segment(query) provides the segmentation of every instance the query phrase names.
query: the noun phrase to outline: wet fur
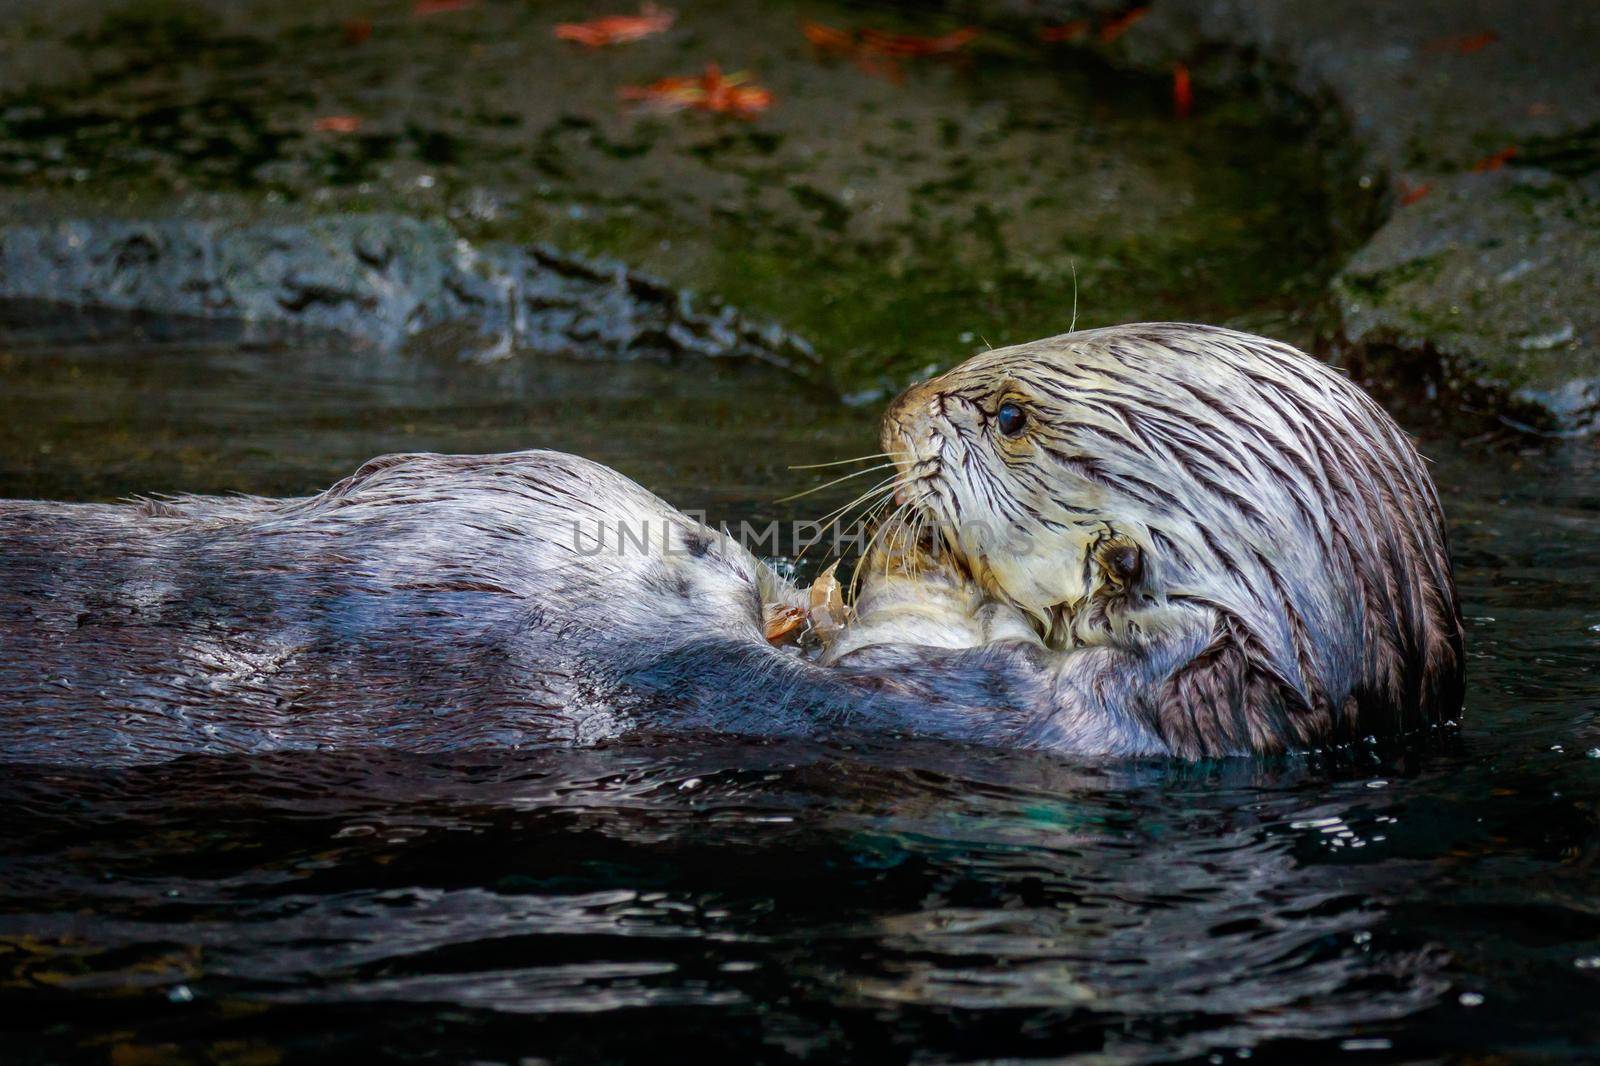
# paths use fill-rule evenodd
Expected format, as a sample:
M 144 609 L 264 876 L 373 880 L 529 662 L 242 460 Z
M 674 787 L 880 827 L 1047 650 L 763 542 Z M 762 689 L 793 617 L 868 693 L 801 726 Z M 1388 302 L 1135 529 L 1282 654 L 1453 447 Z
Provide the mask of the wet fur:
M 768 645 L 762 635 L 762 603 L 799 595 L 732 540 L 691 520 L 613 470 L 554 451 L 482 456 L 409 455 L 377 458 L 321 495 L 303 500 L 191 497 L 117 505 L 0 502 L 0 754 L 28 761 L 146 762 L 187 754 L 371 745 L 430 752 L 486 745 L 588 743 L 641 728 L 799 735 L 856 728 L 920 730 L 989 743 L 1023 743 L 1047 680 L 1034 663 L 981 653 L 931 653 L 914 679 L 893 671 L 827 670 Z M 648 546 L 619 540 L 618 526 L 651 532 Z M 979 669 L 962 654 L 984 655 Z
M 588 743 L 640 729 L 770 734 L 906 731 L 973 742 L 1109 755 L 1164 754 L 1193 757 L 1315 747 L 1367 732 L 1394 733 L 1454 714 L 1461 702 L 1461 630 L 1438 504 L 1417 454 L 1388 417 L 1342 377 L 1283 345 L 1208 326 L 1144 325 L 1076 334 L 982 355 L 899 399 L 886 422 L 886 440 L 923 449 L 917 486 L 970 590 L 944 585 L 950 626 L 899 587 L 878 599 L 892 625 L 865 616 L 848 652 L 824 667 L 765 643 L 763 604 L 801 596 L 735 542 L 693 521 L 610 469 L 562 453 L 385 456 L 311 499 L 190 498 L 112 505 L 0 502 L 0 755 L 28 761 L 143 762 L 185 754 L 370 745 L 431 752 L 483 745 Z M 1027 518 L 1057 537 L 1058 550 L 1024 574 L 986 545 L 963 543 L 958 520 L 972 514 Z M 985 437 L 997 388 L 1025 393 L 1042 430 L 1025 451 Z M 575 542 L 575 531 L 619 528 L 653 530 L 649 546 Z
M 1391 418 L 1340 373 L 1283 344 L 1221 328 L 1178 324 L 1141 324 L 1072 334 L 981 355 L 898 398 L 885 419 L 884 449 L 898 453 L 918 506 L 934 519 L 953 558 L 996 598 L 1031 613 L 1059 649 L 1118 648 L 1142 664 L 1103 682 L 1168 751 L 1186 757 L 1313 748 L 1368 734 L 1392 735 L 1441 721 L 1460 711 L 1463 682 L 1462 629 L 1441 511 L 1423 461 Z M 989 526 L 1016 523 L 1047 549 L 1025 558 L 996 546 L 993 535 L 962 529 L 974 517 Z M 1020 403 L 1031 416 L 1016 440 L 997 433 L 994 413 L 1001 402 Z M 1129 581 L 1107 570 L 1107 550 L 1136 551 L 1138 575 Z

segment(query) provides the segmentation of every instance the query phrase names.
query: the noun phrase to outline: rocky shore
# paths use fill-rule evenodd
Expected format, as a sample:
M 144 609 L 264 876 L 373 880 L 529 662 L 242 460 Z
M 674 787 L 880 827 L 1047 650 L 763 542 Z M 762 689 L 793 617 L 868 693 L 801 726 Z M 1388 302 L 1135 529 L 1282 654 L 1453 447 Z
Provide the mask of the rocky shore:
M 336 3 L 322 14 L 247 14 L 231 4 L 152 0 L 110 6 L 73 0 L 44 22 L 31 6 L 0 0 L 13 26 L 0 40 L 0 297 L 236 319 L 258 334 L 330 329 L 382 347 L 446 342 L 478 361 L 527 350 L 623 357 L 727 356 L 781 365 L 846 392 L 876 395 L 978 335 L 918 328 L 928 297 L 907 282 L 962 298 L 957 318 L 1004 320 L 1026 333 L 1058 322 L 1064 279 L 1084 282 L 1087 319 L 1198 315 L 1317 344 L 1368 380 L 1423 396 L 1444 421 L 1465 412 L 1532 432 L 1574 435 L 1600 428 L 1600 84 L 1592 56 L 1600 8 L 1582 3 L 1174 0 L 970 0 L 938 15 L 995 28 L 979 57 L 997 71 L 1018 48 L 1159 84 L 1179 71 L 1194 85 L 1192 136 L 1211 110 L 1245 97 L 1317 131 L 1332 188 L 1312 202 L 1331 215 L 1309 230 L 1324 270 L 1290 267 L 1299 280 L 1273 299 L 1234 267 L 1200 266 L 1198 278 L 1174 277 L 1200 239 L 1148 205 L 1187 200 L 1205 184 L 1154 183 L 1175 169 L 1157 156 L 1100 163 L 1114 175 L 1059 194 L 1060 231 L 1040 242 L 1039 198 L 1064 185 L 1052 171 L 1009 202 L 988 173 L 1040 155 L 1036 144 L 1002 139 L 995 115 L 897 110 L 862 157 L 906 174 L 901 189 L 851 158 L 814 163 L 805 129 L 733 124 L 713 137 L 614 121 L 616 82 L 700 58 L 693 33 L 620 58 L 572 60 L 542 97 L 522 54 L 484 41 L 549 41 L 549 16 L 513 5 L 476 4 L 452 24 Z M 778 88 L 792 115 L 846 89 L 864 114 L 907 106 L 908 94 L 763 36 L 759 27 L 731 28 L 725 48 L 774 50 L 792 68 Z M 328 111 L 372 95 L 364 82 L 402 57 L 416 58 L 416 101 L 384 121 Z M 330 100 L 309 97 L 292 80 L 262 89 L 229 78 L 227 67 L 278 72 L 311 65 Z M 1256 272 L 1285 269 L 1276 250 L 1238 245 L 1227 253 Z M 1182 220 L 1198 230 L 1231 220 L 1220 201 Z M 888 323 L 905 323 L 899 349 L 863 351 Z M 936 128 L 958 148 L 934 162 L 917 153 Z M 606 167 L 636 185 L 607 200 Z M 228 87 L 222 96 L 193 96 L 201 76 Z M 815 262 L 816 284 L 796 285 L 796 264 Z M 1083 192 L 1099 186 L 1119 197 L 1098 209 Z M 1286 170 L 1260 196 L 1281 199 Z M 563 101 L 601 101 L 593 117 Z M 476 57 L 465 81 L 457 54 Z
M 285 339 L 297 334 L 335 333 L 378 348 L 443 345 L 466 360 L 491 360 L 517 353 L 619 358 L 737 358 L 765 362 L 805 375 L 816 361 L 806 342 L 775 325 L 756 322 L 728 307 L 702 307 L 687 294 L 619 263 L 580 257 L 546 247 L 468 241 L 443 224 L 376 212 L 292 222 L 252 222 L 178 218 L 137 221 L 81 217 L 0 228 L 0 299 L 29 300 L 237 322 L 255 339 Z
M 1208 88 L 1280 87 L 1336 125 L 1360 158 L 1360 180 L 1382 193 L 1383 219 L 1362 246 L 1343 264 L 1332 286 L 1344 356 L 1358 372 L 1393 382 L 1418 381 L 1438 396 L 1492 411 L 1505 422 L 1541 432 L 1582 433 L 1600 428 L 1600 70 L 1593 57 L 1600 35 L 1600 6 L 1578 2 L 1361 0 L 1332 4 L 1315 0 L 1157 0 L 1146 7 L 1045 1 L 1010 4 L 1013 16 L 1107 26 L 1137 10 L 1138 19 L 1108 42 L 1098 33 L 1085 33 L 1083 44 L 1113 63 L 1157 73 L 1183 63 L 1196 83 L 1200 107 Z

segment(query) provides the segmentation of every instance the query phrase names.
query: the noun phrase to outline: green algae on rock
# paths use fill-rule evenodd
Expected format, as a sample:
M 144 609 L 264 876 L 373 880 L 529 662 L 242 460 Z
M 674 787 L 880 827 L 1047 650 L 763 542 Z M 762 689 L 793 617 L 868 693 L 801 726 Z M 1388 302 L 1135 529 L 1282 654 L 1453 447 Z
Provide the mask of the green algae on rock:
M 1404 383 L 1422 379 L 1459 397 L 1448 404 L 1437 391 L 1428 405 L 1445 420 L 1490 418 L 1540 432 L 1583 433 L 1600 428 L 1600 290 L 1596 282 L 1596 175 L 1600 173 L 1600 93 L 1595 92 L 1593 43 L 1600 34 L 1600 5 L 1578 2 L 1412 0 L 1408 2 L 1292 0 L 1244 5 L 1228 0 L 1151 4 L 1148 17 L 1110 46 L 1094 45 L 1111 64 L 1156 72 L 1180 60 L 1194 65 L 1202 95 L 1235 92 L 1240 84 L 1276 86 L 1289 109 L 1307 110 L 1340 127 L 1337 139 L 1359 166 L 1352 170 L 1384 209 L 1356 238 L 1367 241 L 1331 287 L 1348 359 L 1363 373 Z M 1081 17 L 1089 7 L 1080 0 L 994 0 L 993 6 L 1027 19 Z
M 1363 360 L 1388 373 L 1384 352 L 1432 348 L 1443 361 L 1443 373 L 1495 394 L 1503 419 L 1537 431 L 1583 431 L 1600 423 L 1600 300 L 1582 296 L 1600 292 L 1600 182 L 1566 182 L 1548 174 L 1518 169 L 1460 176 L 1435 183 L 1430 195 L 1401 209 L 1346 266 L 1336 281 L 1345 336 L 1365 350 Z
M 614 258 L 804 335 L 818 354 L 816 381 L 867 400 L 982 346 L 1128 319 L 1173 318 L 1229 322 L 1307 343 L 1339 251 L 1323 164 L 1304 137 L 1244 98 L 1212 101 L 1187 122 L 1172 117 L 1164 78 L 1113 73 L 1100 62 L 1046 51 L 1017 26 L 987 30 L 962 58 L 906 64 L 894 80 L 815 53 L 798 28 L 803 19 L 934 32 L 946 24 L 823 4 L 779 3 L 753 10 L 726 0 L 686 2 L 671 33 L 598 54 L 555 39 L 550 27 L 583 11 L 581 5 L 484 4 L 430 19 L 411 19 L 408 5 L 335 0 L 314 10 L 166 0 L 138 0 L 115 14 L 122 29 L 111 35 L 89 5 L 76 3 L 0 30 L 0 42 L 17 62 L 0 80 L 0 200 L 27 201 L 26 217 L 92 218 L 99 203 L 119 217 L 187 215 L 229 226 L 266 211 L 314 217 L 377 210 L 445 222 L 475 244 L 545 245 Z M 754 121 L 627 109 L 618 88 L 700 70 L 708 60 L 753 72 L 777 103 Z M 357 43 L 341 27 L 351 18 L 369 20 L 372 33 Z

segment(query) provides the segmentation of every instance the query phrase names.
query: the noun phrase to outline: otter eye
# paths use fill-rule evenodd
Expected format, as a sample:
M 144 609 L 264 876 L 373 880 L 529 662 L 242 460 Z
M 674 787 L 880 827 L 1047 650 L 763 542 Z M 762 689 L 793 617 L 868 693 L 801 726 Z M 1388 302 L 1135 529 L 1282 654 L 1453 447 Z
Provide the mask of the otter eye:
M 1027 423 L 1027 415 L 1023 408 L 1013 402 L 1005 402 L 1000 405 L 996 412 L 996 421 L 999 432 L 1008 437 L 1014 437 L 1020 433 Z

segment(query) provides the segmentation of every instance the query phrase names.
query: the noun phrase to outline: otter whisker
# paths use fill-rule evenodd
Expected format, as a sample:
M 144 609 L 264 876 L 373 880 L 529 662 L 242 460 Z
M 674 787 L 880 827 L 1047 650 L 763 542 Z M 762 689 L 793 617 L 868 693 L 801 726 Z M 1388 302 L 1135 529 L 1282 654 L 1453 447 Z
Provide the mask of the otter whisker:
M 881 464 L 850 473 L 803 491 L 777 499 L 775 503 L 789 502 L 815 493 L 844 482 L 870 473 L 894 467 L 895 463 L 891 462 Z
M 907 453 L 903 452 L 884 452 L 815 464 L 790 465 L 786 469 L 793 470 L 802 470 L 819 469 L 882 458 L 897 458 Z
M 898 483 L 890 486 L 866 508 L 859 520 L 860 524 L 864 526 L 869 525 L 882 510 L 886 506 L 893 500 L 895 492 L 901 487 Z
M 908 503 L 895 516 L 898 520 L 886 543 L 890 545 L 898 542 L 902 557 L 908 552 L 913 552 L 913 563 L 915 563 L 914 554 L 915 548 L 913 542 L 910 538 L 911 526 L 910 518 L 918 513 L 913 504 Z M 891 560 L 887 556 L 884 561 L 884 575 L 887 579 Z
M 905 484 L 900 475 L 896 474 L 884 479 L 858 496 L 848 503 L 830 512 L 815 520 L 818 525 L 840 516 L 845 512 L 867 500 L 875 497 L 881 492 L 890 496 Z
M 891 491 L 884 494 L 882 498 L 862 516 L 862 525 L 868 525 L 875 521 L 885 507 L 893 501 L 895 491 Z
M 818 526 L 838 523 L 850 510 L 865 504 L 868 511 L 886 502 L 906 484 L 898 473 L 881 481 L 852 500 L 815 520 L 811 523 Z
M 907 509 L 913 505 L 908 501 L 895 509 L 872 534 L 864 548 L 861 556 L 852 571 L 850 586 L 850 600 L 854 601 L 861 574 L 862 564 L 870 558 L 871 551 L 880 536 L 895 523 L 896 519 Z
M 913 578 L 920 578 L 923 567 L 923 553 L 921 549 L 921 540 L 924 533 L 929 516 L 925 510 L 918 508 L 910 538 L 910 542 L 914 550 L 913 561 Z
M 843 514 L 866 501 L 871 501 L 868 508 L 868 513 L 880 508 L 891 499 L 903 485 L 898 474 L 885 480 L 859 496 L 854 500 L 817 520 L 814 524 L 819 526 L 835 522 L 843 517 Z M 817 542 L 813 541 L 804 546 L 795 561 L 803 560 L 810 547 Z
M 887 548 L 898 544 L 898 551 L 902 559 L 909 548 L 907 538 L 909 531 L 909 517 L 915 513 L 914 505 L 908 503 L 891 516 L 892 525 L 885 542 Z M 893 556 L 892 551 L 884 559 L 883 577 L 888 577 Z
M 881 512 L 884 507 L 893 500 L 894 494 L 905 484 L 895 479 L 889 479 L 895 483 L 889 485 L 866 509 L 858 522 L 863 526 L 869 525 L 877 514 Z M 801 551 L 800 558 L 804 557 L 805 551 L 810 549 L 809 543 L 806 548 Z
M 862 515 L 862 522 L 872 522 L 883 512 L 883 508 L 894 502 L 894 491 L 898 491 L 902 488 L 909 488 L 911 483 L 907 480 L 898 485 L 882 499 L 866 515 Z
M 1071 319 L 1069 325 L 1068 334 L 1074 332 L 1078 315 L 1078 280 L 1076 270 L 1075 260 L 1069 260 L 1073 285 L 1073 303 Z

